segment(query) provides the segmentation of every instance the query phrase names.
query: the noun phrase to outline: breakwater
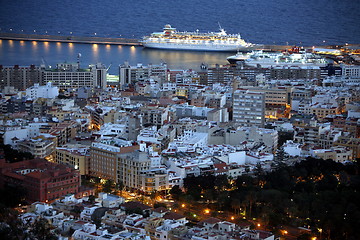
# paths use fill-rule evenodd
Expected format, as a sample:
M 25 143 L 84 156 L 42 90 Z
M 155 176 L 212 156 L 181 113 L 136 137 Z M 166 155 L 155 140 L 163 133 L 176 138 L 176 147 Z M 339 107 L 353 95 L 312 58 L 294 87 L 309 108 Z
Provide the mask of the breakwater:
M 7 33 L 0 33 L 0 39 L 7 40 L 31 41 L 54 42 L 76 43 L 91 44 L 103 44 L 118 45 L 141 46 L 141 43 L 137 40 L 139 39 L 117 38 L 94 37 L 83 37 L 70 35 L 70 36 L 45 35 L 29 34 Z

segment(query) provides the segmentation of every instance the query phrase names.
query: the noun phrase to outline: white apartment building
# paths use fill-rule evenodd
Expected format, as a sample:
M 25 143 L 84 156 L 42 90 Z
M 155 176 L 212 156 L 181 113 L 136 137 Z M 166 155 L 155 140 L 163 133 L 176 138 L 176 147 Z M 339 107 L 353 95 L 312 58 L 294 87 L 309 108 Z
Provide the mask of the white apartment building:
M 34 84 L 35 85 L 31 87 L 26 89 L 26 96 L 32 99 L 43 98 L 51 98 L 49 99 L 56 98 L 59 94 L 59 88 L 55 86 L 54 85 L 53 87 L 51 82 L 49 82 L 44 86 L 40 86 L 38 83 Z
M 347 65 L 343 64 L 345 65 L 341 65 L 342 71 L 342 76 L 353 77 L 355 77 L 360 78 L 360 66 L 356 65 Z
M 234 146 L 239 145 L 240 145 L 244 142 L 249 142 L 249 141 L 257 143 L 262 143 L 267 147 L 266 152 L 272 152 L 276 150 L 278 141 L 278 134 L 277 130 L 272 129 L 258 128 L 254 126 L 252 127 L 240 127 L 236 129 L 229 129 L 225 131 L 225 144 L 234 145 Z

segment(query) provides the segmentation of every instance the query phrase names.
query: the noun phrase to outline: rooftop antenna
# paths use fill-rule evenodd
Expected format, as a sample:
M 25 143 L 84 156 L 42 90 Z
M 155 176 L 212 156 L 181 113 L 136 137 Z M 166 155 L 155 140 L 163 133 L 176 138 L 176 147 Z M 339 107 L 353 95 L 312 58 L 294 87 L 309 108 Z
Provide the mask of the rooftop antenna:
M 111 62 L 109 66 L 106 70 L 107 73 L 108 71 L 112 65 L 112 64 Z
M 218 22 L 220 33 L 220 35 L 226 35 L 226 31 L 221 27 L 220 22 Z
M 221 32 L 223 29 L 221 26 L 220 22 L 218 22 L 219 28 Z
M 45 67 L 43 68 L 48 68 L 49 66 L 47 63 L 47 62 L 44 57 L 41 57 L 41 61 L 43 66 Z

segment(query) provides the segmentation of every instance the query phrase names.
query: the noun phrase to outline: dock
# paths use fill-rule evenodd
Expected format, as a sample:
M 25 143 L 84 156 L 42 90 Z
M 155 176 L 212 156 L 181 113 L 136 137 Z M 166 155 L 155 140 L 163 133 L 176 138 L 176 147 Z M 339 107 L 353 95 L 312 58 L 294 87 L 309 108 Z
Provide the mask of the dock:
M 118 38 L 93 37 L 83 37 L 70 35 L 70 36 L 45 35 L 29 34 L 7 33 L 0 33 L 0 39 L 5 40 L 31 41 L 52 42 L 75 43 L 90 44 L 94 44 L 117 45 L 140 46 L 142 46 L 138 39 Z
M 70 35 L 66 36 L 58 35 L 53 35 L 31 34 L 9 33 L 0 33 L 0 40 L 2 40 L 32 41 L 51 42 L 75 43 L 88 44 L 120 45 L 135 46 L 142 46 L 142 43 L 140 43 L 139 39 L 120 38 L 98 37 L 86 37 Z M 260 46 L 262 47 L 256 50 L 273 51 L 283 51 L 294 47 L 290 45 L 270 45 L 266 44 Z M 348 45 L 334 46 L 314 46 L 316 47 L 334 49 L 360 49 L 360 44 L 346 44 Z M 312 45 L 307 47 L 303 47 L 306 49 L 312 48 Z

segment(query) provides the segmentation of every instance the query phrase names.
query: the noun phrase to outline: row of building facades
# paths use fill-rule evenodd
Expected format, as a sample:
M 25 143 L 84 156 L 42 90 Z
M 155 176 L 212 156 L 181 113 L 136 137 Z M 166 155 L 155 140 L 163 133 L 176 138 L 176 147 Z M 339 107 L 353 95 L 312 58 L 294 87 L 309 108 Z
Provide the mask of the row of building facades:
M 107 84 L 106 79 L 107 68 L 101 63 L 91 65 L 87 68 L 81 68 L 79 63 L 58 63 L 54 69 L 46 65 L 37 66 L 33 65 L 27 66 L 4 66 L 0 65 L 0 88 L 9 87 L 13 87 L 18 90 L 24 90 L 36 84 L 44 85 L 48 82 L 52 82 L 54 86 L 58 86 L 61 89 L 75 89 L 80 87 L 105 88 Z M 341 76 L 360 76 L 360 71 L 358 66 L 350 65 L 335 65 L 330 64 L 324 67 L 296 67 L 292 66 L 278 67 L 250 67 L 239 64 L 237 65 L 218 65 L 211 67 L 203 65 L 197 73 L 189 77 L 191 82 L 203 85 L 211 85 L 215 83 L 227 83 L 235 78 L 254 78 L 260 74 L 269 79 L 323 79 L 330 75 Z M 139 64 L 131 67 L 127 61 L 119 66 L 119 79 L 118 86 L 126 86 L 135 82 L 149 79 L 149 77 L 156 77 L 162 82 L 179 82 L 184 80 L 177 78 L 177 74 L 182 73 L 182 70 L 169 70 L 166 64 L 156 65 L 145 65 Z
M 294 137 L 282 146 L 291 162 L 310 155 L 342 162 L 352 161 L 360 157 L 359 141 L 360 133 L 360 85 L 359 66 L 347 65 L 302 70 L 311 72 L 294 75 L 280 75 L 277 71 L 296 71 L 289 68 L 276 69 L 250 68 L 239 65 L 229 66 L 202 67 L 200 72 L 189 70 L 168 70 L 166 64 L 131 66 L 126 63 L 120 66 L 119 82 L 106 82 L 106 68 L 99 64 L 93 65 L 88 69 L 80 69 L 78 64 L 58 64 L 56 70 L 40 67 L 0 67 L 2 90 L 1 106 L 1 132 L 3 143 L 25 152 L 30 152 L 36 157 L 71 167 L 77 174 L 108 179 L 122 184 L 129 189 L 134 189 L 149 193 L 156 191 L 168 190 L 175 185 L 182 186 L 183 178 L 205 174 L 225 174 L 234 178 L 243 174 L 250 174 L 257 164 L 261 164 L 265 170 L 270 170 L 278 147 L 279 133 L 288 133 Z M 44 175 L 41 167 L 24 167 L 24 171 L 10 174 L 12 168 L 4 166 L 9 175 L 2 180 L 3 185 L 35 174 L 40 183 Z M 38 198 L 32 195 L 31 200 L 53 200 L 66 193 L 77 193 L 80 189 L 72 188 L 67 191 L 47 191 L 44 187 Z

